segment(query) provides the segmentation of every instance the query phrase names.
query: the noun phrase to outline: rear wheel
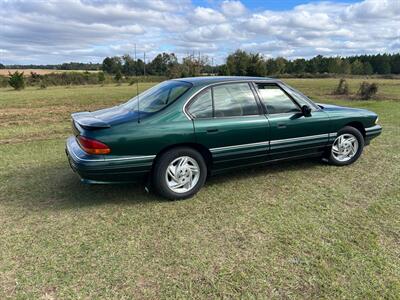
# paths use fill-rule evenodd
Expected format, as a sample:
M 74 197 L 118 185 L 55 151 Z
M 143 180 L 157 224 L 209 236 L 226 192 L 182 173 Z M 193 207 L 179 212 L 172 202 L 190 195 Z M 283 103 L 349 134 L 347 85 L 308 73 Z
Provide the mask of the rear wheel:
M 329 158 L 329 162 L 336 165 L 341 166 L 352 164 L 354 162 L 359 158 L 363 150 L 364 144 L 364 139 L 360 131 L 355 128 L 350 126 L 346 126 L 338 132 L 337 136 L 330 150 Z
M 172 200 L 189 198 L 196 194 L 204 184 L 207 174 L 207 168 L 204 159 L 201 154 L 192 148 L 182 147 L 172 149 L 166 152 L 157 160 L 153 170 L 153 184 L 156 192 L 162 196 Z

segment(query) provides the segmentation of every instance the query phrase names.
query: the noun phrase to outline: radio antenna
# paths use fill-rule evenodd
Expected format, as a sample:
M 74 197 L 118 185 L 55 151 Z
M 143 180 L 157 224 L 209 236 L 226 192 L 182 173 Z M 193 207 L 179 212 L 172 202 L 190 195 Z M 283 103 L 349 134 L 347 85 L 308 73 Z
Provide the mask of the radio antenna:
M 136 80 L 137 96 L 137 107 L 138 119 L 138 123 L 140 123 L 140 102 L 139 89 L 137 69 L 137 57 L 136 46 L 136 42 L 134 45 L 134 49 L 135 71 Z
M 146 77 L 146 52 L 144 52 L 143 55 L 144 60 L 143 61 L 143 75 L 145 79 Z

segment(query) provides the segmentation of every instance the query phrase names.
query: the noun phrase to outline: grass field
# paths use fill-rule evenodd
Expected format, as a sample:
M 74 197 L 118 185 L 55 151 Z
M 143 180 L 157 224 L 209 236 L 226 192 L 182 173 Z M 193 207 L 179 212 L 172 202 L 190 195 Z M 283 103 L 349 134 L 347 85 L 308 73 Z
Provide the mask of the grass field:
M 186 201 L 170 202 L 145 192 L 142 186 L 83 186 L 69 168 L 64 151 L 64 141 L 70 131 L 70 112 L 102 108 L 125 101 L 135 94 L 136 86 L 112 86 L 55 87 L 41 90 L 32 87 L 19 92 L 0 88 L 0 299 L 8 298 L 154 298 L 292 298 L 399 299 L 400 290 L 400 80 L 379 80 L 379 100 L 351 101 L 330 95 L 338 79 L 294 79 L 286 81 L 318 101 L 366 108 L 378 112 L 384 131 L 365 151 L 359 161 L 352 166 L 341 168 L 330 166 L 314 160 L 305 160 L 261 168 L 247 169 L 212 178 L 195 198 Z M 354 93 L 361 80 L 349 80 L 351 89 Z M 148 88 L 153 84 L 141 84 L 140 89 Z

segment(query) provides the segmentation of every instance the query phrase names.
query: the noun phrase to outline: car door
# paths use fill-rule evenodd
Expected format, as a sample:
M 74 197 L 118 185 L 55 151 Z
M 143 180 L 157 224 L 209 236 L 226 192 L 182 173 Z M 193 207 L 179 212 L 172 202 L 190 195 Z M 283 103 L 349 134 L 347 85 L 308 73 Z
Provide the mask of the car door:
M 329 116 L 310 101 L 307 106 L 311 107 L 311 115 L 305 116 L 301 111 L 301 107 L 305 104 L 303 99 L 295 99 L 283 86 L 276 83 L 256 83 L 255 86 L 258 92 L 260 99 L 266 110 L 270 128 L 269 134 L 270 146 L 268 159 L 277 159 L 289 157 L 298 157 L 320 153 L 324 150 L 329 138 Z
M 265 161 L 269 144 L 268 139 L 268 120 L 261 109 L 261 105 L 256 98 L 254 88 L 251 83 L 245 82 L 239 82 L 235 83 L 227 83 L 215 85 L 204 90 L 189 104 L 188 111 L 193 120 L 196 141 L 210 150 L 213 158 L 213 170 L 230 168 L 240 165 L 253 164 Z

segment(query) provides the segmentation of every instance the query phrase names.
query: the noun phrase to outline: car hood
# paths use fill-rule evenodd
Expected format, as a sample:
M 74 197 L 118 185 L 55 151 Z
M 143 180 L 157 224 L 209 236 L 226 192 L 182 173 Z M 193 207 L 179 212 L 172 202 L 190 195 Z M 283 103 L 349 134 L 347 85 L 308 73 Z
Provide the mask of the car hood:
M 323 108 L 323 110 L 329 113 L 330 112 L 356 113 L 362 114 L 364 114 L 362 115 L 371 113 L 370 111 L 363 109 L 347 107 L 334 105 L 329 104 L 317 103 L 317 105 Z

